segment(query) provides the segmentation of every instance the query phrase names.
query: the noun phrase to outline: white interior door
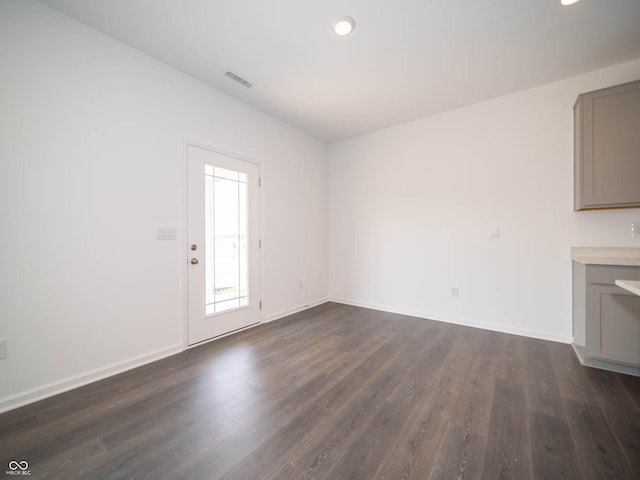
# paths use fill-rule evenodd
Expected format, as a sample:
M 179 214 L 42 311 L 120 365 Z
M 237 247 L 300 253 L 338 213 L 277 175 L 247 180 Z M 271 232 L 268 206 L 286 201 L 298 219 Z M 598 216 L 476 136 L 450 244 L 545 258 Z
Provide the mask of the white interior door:
M 188 309 L 188 343 L 191 345 L 258 323 L 260 319 L 259 269 L 259 165 L 197 146 L 187 145 L 187 189 Z

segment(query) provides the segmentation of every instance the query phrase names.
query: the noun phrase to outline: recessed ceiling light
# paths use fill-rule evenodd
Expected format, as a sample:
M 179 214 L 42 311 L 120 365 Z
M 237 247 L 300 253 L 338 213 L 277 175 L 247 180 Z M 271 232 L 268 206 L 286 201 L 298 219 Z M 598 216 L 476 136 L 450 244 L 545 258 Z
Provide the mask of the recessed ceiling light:
M 355 26 L 355 21 L 352 17 L 348 16 L 344 16 L 336 19 L 333 23 L 333 29 L 336 34 L 340 36 L 345 36 L 350 34 L 354 30 Z
M 578 2 L 580 0 L 560 0 L 561 5 L 563 6 L 567 6 L 572 5 Z

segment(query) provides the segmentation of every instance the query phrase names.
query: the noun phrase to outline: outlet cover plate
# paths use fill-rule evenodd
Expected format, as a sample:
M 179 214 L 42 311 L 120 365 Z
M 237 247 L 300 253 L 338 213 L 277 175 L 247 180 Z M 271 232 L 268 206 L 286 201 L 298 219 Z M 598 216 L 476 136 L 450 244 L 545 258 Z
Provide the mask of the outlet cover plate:
M 632 223 L 631 226 L 631 235 L 635 237 L 637 236 L 640 237 L 640 223 Z

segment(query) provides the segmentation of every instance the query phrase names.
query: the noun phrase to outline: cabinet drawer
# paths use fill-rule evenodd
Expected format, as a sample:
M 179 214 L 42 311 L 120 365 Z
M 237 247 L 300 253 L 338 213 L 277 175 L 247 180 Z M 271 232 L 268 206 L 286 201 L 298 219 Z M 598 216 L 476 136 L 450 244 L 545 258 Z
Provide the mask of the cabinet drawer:
M 593 265 L 588 267 L 588 275 L 587 282 L 590 283 L 611 285 L 615 285 L 615 280 L 629 280 L 640 281 L 640 267 L 626 266 L 601 266 Z

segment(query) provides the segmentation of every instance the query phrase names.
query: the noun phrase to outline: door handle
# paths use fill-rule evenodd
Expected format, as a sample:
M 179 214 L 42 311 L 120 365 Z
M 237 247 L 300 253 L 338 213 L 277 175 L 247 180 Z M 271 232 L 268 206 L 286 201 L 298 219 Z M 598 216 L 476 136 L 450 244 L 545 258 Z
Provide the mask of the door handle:
M 190 263 L 193 265 L 199 264 L 197 263 L 199 262 L 197 258 L 191 258 Z

